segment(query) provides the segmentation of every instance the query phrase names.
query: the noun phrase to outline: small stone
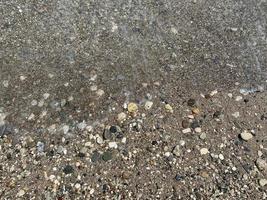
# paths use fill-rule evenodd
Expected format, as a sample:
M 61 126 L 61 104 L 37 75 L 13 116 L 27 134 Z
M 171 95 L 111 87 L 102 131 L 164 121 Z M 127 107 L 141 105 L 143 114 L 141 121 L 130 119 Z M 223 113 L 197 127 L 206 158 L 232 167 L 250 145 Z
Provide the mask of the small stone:
M 85 121 L 82 122 L 77 125 L 77 127 L 78 129 L 83 130 L 87 127 L 87 125 Z
M 249 131 L 245 130 L 246 131 L 243 131 L 240 135 L 243 140 L 247 141 L 253 138 L 253 136 Z
M 112 159 L 112 152 L 108 151 L 107 151 L 103 153 L 102 157 L 103 161 L 107 162 L 108 161 Z
M 26 77 L 22 75 L 20 77 L 21 82 L 22 81 L 26 80 Z
M 210 96 L 213 96 L 217 94 L 219 92 L 217 90 L 213 90 L 212 92 L 211 90 Z
M 133 113 L 137 112 L 138 108 L 137 104 L 136 104 L 132 102 L 130 103 L 129 103 L 127 107 L 128 111 L 128 112 Z
M 37 150 L 39 153 L 43 153 L 44 151 L 44 146 L 45 146 L 43 142 L 38 141 L 37 144 Z
M 32 100 L 31 103 L 32 106 L 36 106 L 38 104 L 37 100 Z
M 64 125 L 62 128 L 64 134 L 67 134 L 69 130 L 69 126 L 68 125 Z
M 224 156 L 221 154 L 219 154 L 219 158 L 220 160 L 224 160 Z
M 182 132 L 183 133 L 190 133 L 191 131 L 191 129 L 189 128 L 185 128 L 187 129 L 183 129 Z
M 183 120 L 182 123 L 182 127 L 184 128 L 188 128 L 190 124 L 189 120 Z
M 201 131 L 202 131 L 200 127 L 198 127 L 193 130 L 197 133 L 201 133 Z
M 92 85 L 90 88 L 91 91 L 97 91 L 97 85 Z
M 263 186 L 267 185 L 267 179 L 260 179 L 259 181 L 259 185 L 262 187 L 265 187 Z
M 180 146 L 178 145 L 177 144 L 173 150 L 173 154 L 178 157 L 182 154 L 181 153 Z
M 17 194 L 18 197 L 21 197 L 25 195 L 25 192 L 22 188 Z
M 96 140 L 97 143 L 99 144 L 103 144 L 103 138 L 101 137 L 97 137 Z
M 105 92 L 103 91 L 105 90 L 99 89 L 96 91 L 97 96 L 99 97 L 103 96 Z
M 74 168 L 70 165 L 66 165 L 63 170 L 64 173 L 66 174 L 70 174 L 74 172 Z
M 259 170 L 263 171 L 267 171 L 267 162 L 264 160 L 260 158 L 259 157 L 256 161 L 256 166 L 257 166 Z
M 237 96 L 235 99 L 235 101 L 241 101 L 243 99 L 242 96 Z
M 183 146 L 185 145 L 185 141 L 184 140 L 180 140 L 179 143 L 182 147 Z
M 175 177 L 176 182 L 177 181 L 182 181 L 180 180 L 184 179 L 184 177 L 180 175 L 177 174 Z
M 205 155 L 210 151 L 206 148 L 203 148 L 201 150 L 200 148 L 200 153 L 201 155 Z
M 201 133 L 199 137 L 200 139 L 205 140 L 206 138 L 206 133 Z
M 111 133 L 115 133 L 118 132 L 117 127 L 115 126 L 111 126 L 109 129 L 109 130 Z
M 198 121 L 199 120 L 194 120 L 191 124 L 191 128 L 194 129 L 198 127 L 200 127 L 200 125 Z
M 48 99 L 50 95 L 49 93 L 44 93 L 43 96 L 44 99 Z
M 111 140 L 113 137 L 111 132 L 109 131 L 111 130 L 105 129 L 103 133 L 103 139 L 106 140 Z
M 115 142 L 109 142 L 108 146 L 109 144 L 109 148 L 113 148 L 117 149 L 118 147 L 117 143 Z
M 147 110 L 151 109 L 152 105 L 153 107 L 153 102 L 151 101 L 146 101 L 145 104 L 145 110 Z
M 194 99 L 189 99 L 187 103 L 188 106 L 192 107 L 196 104 L 196 100 Z
M 96 162 L 100 160 L 101 158 L 101 154 L 99 152 L 95 151 L 94 151 L 91 157 L 91 162 Z
M 173 113 L 173 109 L 170 104 L 166 104 L 165 107 L 165 108 L 167 111 L 168 112 Z
M 193 114 L 198 115 L 200 114 L 200 110 L 197 108 L 193 108 L 192 111 Z
M 215 111 L 213 115 L 213 118 L 219 119 L 221 117 L 222 113 L 221 111 Z
M 9 84 L 8 80 L 4 80 L 3 82 L 3 86 L 7 88 L 9 85 Z
M 238 112 L 234 112 L 232 115 L 233 117 L 238 118 L 240 115 L 240 113 Z
M 127 115 L 123 112 L 119 113 L 117 117 L 117 121 L 122 122 L 126 119 Z

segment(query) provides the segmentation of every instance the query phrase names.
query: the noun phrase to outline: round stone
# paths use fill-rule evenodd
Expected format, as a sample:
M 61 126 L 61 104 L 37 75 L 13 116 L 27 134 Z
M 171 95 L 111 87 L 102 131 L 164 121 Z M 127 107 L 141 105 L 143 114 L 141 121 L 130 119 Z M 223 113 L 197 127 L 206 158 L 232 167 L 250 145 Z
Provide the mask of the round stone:
M 130 103 L 129 103 L 127 107 L 128 111 L 128 112 L 133 113 L 137 111 L 138 109 L 138 108 L 137 104 L 136 104 L 132 102 Z
M 146 101 L 145 106 L 145 110 L 147 110 L 151 109 L 152 105 L 153 107 L 153 102 L 151 101 Z
M 246 130 L 240 134 L 241 138 L 246 141 L 247 141 L 253 138 L 253 135 L 249 132 Z

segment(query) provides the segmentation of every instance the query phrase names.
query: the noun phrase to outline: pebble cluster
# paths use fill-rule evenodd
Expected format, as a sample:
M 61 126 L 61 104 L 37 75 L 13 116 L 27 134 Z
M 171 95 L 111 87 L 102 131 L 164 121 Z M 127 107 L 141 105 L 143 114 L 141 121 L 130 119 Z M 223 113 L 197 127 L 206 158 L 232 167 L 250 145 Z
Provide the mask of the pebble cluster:
M 52 93 L 45 91 L 39 97 L 30 95 L 25 97 L 26 109 L 19 113 L 15 112 L 4 106 L 0 108 L 0 160 L 1 180 L 0 195 L 3 199 L 7 198 L 20 199 L 31 199 L 38 197 L 45 199 L 148 199 L 247 199 L 253 197 L 257 199 L 267 199 L 267 144 L 266 140 L 267 120 L 267 101 L 265 92 L 249 94 L 243 94 L 236 90 L 229 92 L 215 90 L 205 94 L 197 94 L 193 97 L 177 99 L 162 99 L 152 91 L 148 90 L 146 95 L 138 100 L 126 98 L 122 100 L 112 100 L 112 95 L 96 84 L 97 75 L 92 74 L 89 91 L 85 87 L 79 90 L 81 96 L 87 90 L 94 98 L 90 99 L 84 107 L 76 100 L 77 96 L 71 93 L 65 98 L 60 99 Z M 98 102 L 104 106 L 101 110 L 96 110 L 97 115 L 87 109 L 84 113 L 85 106 L 94 109 L 94 105 Z M 22 75 L 18 78 L 22 83 L 28 80 L 27 76 Z M 9 81 L 4 80 L 2 84 L 6 87 L 10 87 Z M 70 87 L 71 83 L 65 83 L 62 87 Z M 109 105 L 104 105 L 101 100 L 107 101 Z M 143 84 L 146 89 L 148 84 Z M 54 78 L 51 73 L 50 78 Z

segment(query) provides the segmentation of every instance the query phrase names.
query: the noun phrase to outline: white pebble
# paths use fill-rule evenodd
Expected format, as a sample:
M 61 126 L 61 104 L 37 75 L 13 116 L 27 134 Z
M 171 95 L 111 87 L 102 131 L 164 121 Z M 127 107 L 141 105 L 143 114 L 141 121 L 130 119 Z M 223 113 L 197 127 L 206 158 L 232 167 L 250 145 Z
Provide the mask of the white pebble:
M 201 133 L 199 137 L 199 138 L 203 140 L 206 139 L 206 133 Z
M 17 194 L 18 197 L 20 197 L 24 196 L 25 192 L 25 191 L 21 189 Z
M 105 92 L 103 91 L 105 90 L 99 89 L 96 91 L 97 96 L 99 96 L 99 97 L 103 96 Z
M 123 137 L 121 141 L 121 142 L 125 144 L 127 139 L 125 138 L 127 137 Z
M 21 75 L 20 78 L 21 81 L 23 81 L 27 78 L 25 76 Z
M 99 136 L 96 138 L 96 142 L 99 144 L 103 144 L 103 138 Z
M 220 160 L 224 160 L 224 156 L 221 154 L 219 154 L 219 158 Z
M 241 101 L 242 100 L 242 96 L 237 96 L 235 99 L 235 101 Z
M 9 84 L 8 80 L 4 80 L 3 82 L 3 86 L 7 88 L 9 85 Z
M 267 179 L 260 179 L 259 182 L 260 186 L 263 187 L 266 185 L 267 185 Z
M 253 136 L 249 131 L 245 130 L 246 131 L 243 131 L 240 135 L 243 140 L 247 141 L 253 138 Z
M 36 106 L 38 104 L 37 100 L 32 100 L 31 103 L 32 106 Z
M 44 99 L 48 99 L 50 95 L 49 93 L 44 93 L 43 96 Z
M 85 121 L 82 122 L 77 125 L 77 126 L 80 130 L 84 130 L 85 129 L 87 125 Z
M 198 133 L 202 132 L 201 131 L 201 129 L 202 128 L 199 127 L 195 128 L 195 132 Z
M 109 142 L 109 144 L 108 144 L 110 148 L 113 148 L 117 149 L 118 146 L 116 142 Z
M 233 117 L 238 118 L 240 115 L 240 113 L 238 112 L 234 112 L 232 115 Z
M 92 85 L 90 88 L 91 91 L 96 91 L 97 89 L 97 85 Z
M 203 148 L 201 150 L 200 148 L 200 153 L 201 155 L 205 155 L 210 151 L 206 148 Z
M 121 122 L 125 120 L 127 116 L 124 112 L 122 112 L 118 114 L 117 119 L 120 123 Z
M 189 128 L 185 128 L 187 129 L 183 129 L 182 132 L 183 133 L 190 133 L 191 131 L 191 129 Z
M 147 110 L 151 109 L 152 105 L 153 107 L 153 102 L 151 101 L 146 101 L 145 106 L 145 110 Z

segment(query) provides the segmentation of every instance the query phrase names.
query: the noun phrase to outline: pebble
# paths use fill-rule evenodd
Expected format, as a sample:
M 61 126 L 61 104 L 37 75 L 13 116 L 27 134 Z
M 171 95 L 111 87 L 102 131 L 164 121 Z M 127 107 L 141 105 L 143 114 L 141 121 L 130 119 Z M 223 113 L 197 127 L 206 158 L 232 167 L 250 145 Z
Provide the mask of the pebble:
M 265 187 L 263 186 L 267 185 L 267 179 L 260 179 L 259 181 L 259 185 L 262 187 Z
M 183 129 L 182 132 L 183 133 L 190 133 L 191 131 L 191 129 L 189 128 L 185 128 L 187 129 Z
M 210 151 L 206 148 L 202 148 L 201 147 L 200 152 L 201 155 L 205 155 Z
M 108 146 L 109 144 L 109 148 L 113 148 L 117 149 L 118 147 L 117 143 L 115 142 L 109 142 Z
M 38 104 L 37 100 L 32 100 L 31 103 L 32 106 L 36 106 Z
M 267 171 L 267 162 L 264 160 L 260 158 L 259 157 L 256 161 L 256 166 L 257 166 L 259 170 L 263 171 Z
M 122 122 L 126 119 L 127 115 L 123 112 L 119 113 L 117 117 L 117 121 Z
M 3 86 L 7 88 L 9 86 L 9 82 L 6 80 L 3 81 Z
M 43 96 L 44 99 L 48 99 L 50 95 L 49 93 L 44 93 Z
M 219 154 L 219 158 L 220 160 L 224 160 L 224 156 L 221 154 Z
M 96 140 L 97 143 L 99 144 L 103 144 L 103 138 L 101 137 L 97 137 Z
M 189 128 L 190 123 L 189 120 L 183 120 L 182 123 L 182 127 L 185 128 Z
M 92 85 L 90 88 L 91 91 L 97 91 L 97 85 Z
M 198 127 L 193 130 L 197 133 L 201 133 L 201 131 L 202 131 L 200 127 Z
M 177 144 L 173 150 L 173 154 L 178 157 L 182 154 L 181 153 L 180 146 L 178 145 Z
M 243 99 L 242 96 L 237 96 L 235 99 L 235 101 L 241 101 Z
M 203 140 L 206 139 L 206 133 L 201 133 L 199 137 L 199 138 Z
M 232 115 L 233 117 L 238 118 L 240 115 L 240 113 L 238 112 L 234 112 Z
M 45 146 L 43 142 L 38 141 L 36 147 L 37 145 L 37 150 L 39 153 L 43 153 L 44 151 L 44 146 Z
M 196 100 L 191 98 L 191 99 L 188 100 L 187 103 L 188 106 L 192 107 L 196 104 Z
M 170 104 L 166 104 L 165 107 L 165 108 L 167 111 L 168 112 L 173 113 L 173 109 Z
M 70 165 L 66 165 L 63 170 L 64 173 L 66 174 L 70 174 L 74 172 L 74 168 Z
M 103 96 L 105 92 L 103 91 L 105 90 L 99 89 L 96 91 L 97 96 L 99 96 L 99 97 Z
M 112 152 L 108 151 L 107 151 L 103 153 L 102 157 L 103 161 L 107 162 L 108 161 L 112 159 Z
M 253 136 L 249 131 L 245 130 L 246 131 L 243 131 L 240 135 L 243 140 L 247 141 L 253 138 Z
M 21 197 L 25 195 L 25 191 L 21 189 L 17 194 L 18 197 Z
M 20 78 L 21 81 L 23 81 L 27 78 L 25 76 L 21 75 Z
M 193 114 L 198 115 L 200 114 L 200 110 L 197 108 L 193 108 L 192 111 Z
M 145 110 L 148 110 L 152 108 L 153 104 L 153 102 L 151 101 L 146 101 L 145 104 L 144 108 L 145 106 Z
M 137 104 L 136 104 L 132 102 L 130 103 L 129 103 L 127 107 L 128 111 L 128 112 L 133 113 L 137 112 L 138 108 Z
M 87 125 L 85 121 L 82 122 L 77 125 L 78 129 L 83 130 L 87 127 Z
M 91 162 L 96 162 L 100 160 L 101 159 L 101 155 L 98 151 L 94 151 L 91 157 Z
M 211 90 L 210 96 L 213 96 L 217 94 L 219 92 L 217 90 L 213 90 L 212 92 Z
M 67 134 L 69 130 L 69 126 L 68 125 L 64 125 L 62 128 L 64 134 Z

